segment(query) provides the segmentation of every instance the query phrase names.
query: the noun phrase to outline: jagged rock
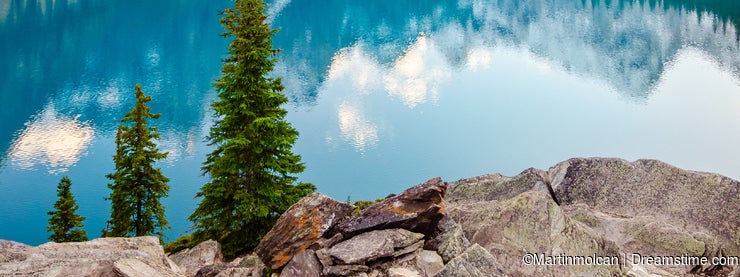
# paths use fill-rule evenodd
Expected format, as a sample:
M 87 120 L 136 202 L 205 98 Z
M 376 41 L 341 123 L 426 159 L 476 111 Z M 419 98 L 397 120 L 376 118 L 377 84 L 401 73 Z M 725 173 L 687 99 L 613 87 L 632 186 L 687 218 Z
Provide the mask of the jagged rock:
M 419 241 L 415 243 L 398 250 L 393 253 L 392 257 L 397 258 L 408 254 L 416 251 L 422 248 L 424 244 L 424 240 L 419 240 Z
M 496 259 L 484 248 L 477 244 L 474 244 L 462 254 L 455 258 L 445 265 L 443 269 L 434 276 L 440 277 L 453 277 L 460 276 L 477 277 L 500 276 L 505 276 L 504 272 L 497 268 L 496 263 Z
M 442 259 L 436 252 L 427 250 L 422 250 L 423 241 L 420 241 L 396 251 L 391 255 L 385 257 L 381 257 L 364 263 L 371 270 L 367 272 L 354 272 L 351 276 L 385 277 L 392 276 L 431 276 L 438 271 L 444 266 Z M 335 266 L 330 263 L 328 267 Z
M 348 240 L 339 243 L 329 249 L 329 254 L 338 260 L 343 264 L 362 264 L 383 257 L 391 257 L 399 250 L 408 250 L 403 248 L 416 244 L 425 236 L 422 234 L 414 233 L 404 229 L 387 229 L 385 230 L 378 230 L 360 234 Z M 417 247 L 422 247 L 420 243 Z
M 324 238 L 324 237 L 320 238 L 313 243 L 310 247 L 313 250 L 317 250 L 323 248 L 328 248 L 343 240 L 344 236 L 340 233 L 335 233 L 332 237 L 328 238 Z
M 496 201 L 509 199 L 529 190 L 541 191 L 549 195 L 547 184 L 550 182 L 547 173 L 538 169 L 530 168 L 523 171 L 518 175 L 513 177 L 507 177 L 500 174 L 490 174 L 461 180 L 457 181 L 450 187 L 445 200 L 449 203 L 463 202 Z
M 177 276 L 176 272 L 168 266 L 165 255 L 157 237 L 135 237 L 133 238 L 100 238 L 86 242 L 48 243 L 35 247 L 17 247 L 0 249 L 1 257 L 8 257 L 21 256 L 24 258 L 8 261 L 0 261 L 0 276 L 12 275 L 17 276 Z
M 631 163 L 622 159 L 600 158 L 585 159 L 571 159 L 551 167 L 549 172 L 556 195 L 562 200 L 566 213 L 585 223 L 601 235 L 616 242 L 624 253 L 640 253 L 646 255 L 664 255 L 673 256 L 687 254 L 701 256 L 710 256 L 714 253 L 725 251 L 732 256 L 740 256 L 740 216 L 736 211 L 740 203 L 740 182 L 715 174 L 683 170 L 656 160 L 639 160 Z M 687 275 L 690 268 L 662 266 L 637 266 L 631 271 L 662 275 L 666 272 L 671 275 L 682 276 Z M 740 267 L 736 267 L 735 272 L 730 274 L 740 275 Z M 713 272 L 718 277 L 726 273 Z M 720 268 L 722 272 L 730 270 L 727 268 Z
M 582 159 L 578 158 L 565 161 L 553 166 L 549 171 L 555 193 L 564 205 L 585 204 L 595 210 L 628 218 L 640 216 L 650 216 L 654 220 L 678 226 L 689 232 L 706 233 L 717 239 L 729 255 L 740 256 L 740 216 L 737 210 L 740 205 L 740 182 L 717 174 L 690 171 L 681 169 L 656 160 L 639 160 L 631 163 L 621 159 L 600 158 Z
M 265 236 L 254 251 L 270 269 L 279 269 L 288 263 L 294 255 L 306 249 L 320 238 L 339 220 L 350 214 L 355 207 L 345 203 L 339 202 L 319 193 L 312 193 L 302 199 L 286 211 L 278 220 L 274 227 Z
M 740 255 L 740 215 L 735 211 L 740 204 L 740 182 L 715 174 L 683 170 L 655 160 L 640 160 L 631 163 L 620 159 L 604 158 L 578 158 L 559 163 L 546 171 L 529 169 L 514 177 L 507 177 L 497 174 L 460 180 L 450 185 L 445 201 L 449 215 L 459 222 L 467 238 L 482 245 L 498 260 L 507 274 L 538 275 L 545 269 L 515 269 L 512 265 L 519 264 L 523 250 L 552 254 L 563 253 L 571 255 L 576 252 L 611 256 L 615 251 L 619 253 L 640 253 L 646 255 L 694 255 L 711 256 L 724 251 L 728 256 Z M 621 272 L 641 272 L 649 274 L 685 276 L 691 268 L 641 265 L 634 265 L 627 263 Z M 619 273 L 612 269 L 601 273 L 593 271 L 595 267 L 555 267 L 547 267 L 547 273 L 554 276 Z M 511 201 L 534 192 L 541 192 L 540 200 L 531 199 L 518 204 Z M 593 238 L 601 252 L 586 244 L 584 238 Z M 434 235 L 426 248 L 433 248 L 439 236 Z M 710 274 L 726 274 L 730 269 L 726 267 Z M 728 276 L 740 275 L 740 266 Z M 498 225 L 497 221 L 514 223 L 507 226 Z M 559 232 L 547 231 L 549 227 L 564 230 Z M 518 211 L 516 205 L 527 206 Z
M 173 254 L 169 255 L 169 258 L 180 267 L 180 269 L 184 270 L 187 275 L 192 276 L 202 267 L 209 265 L 217 264 L 223 262 L 223 257 L 221 251 L 221 247 L 219 243 L 213 240 L 207 240 L 190 249 L 185 249 Z
M 440 236 L 440 241 L 437 252 L 438 252 L 445 262 L 448 262 L 455 257 L 461 254 L 471 245 L 469 241 L 465 236 L 462 227 L 459 225 L 455 225 L 452 229 L 445 233 Z
M 426 242 L 425 249 L 435 250 L 442 258 L 445 263 L 461 254 L 470 247 L 470 242 L 464 235 L 462 227 L 458 224 L 449 216 L 444 216 L 440 221 L 435 232 L 430 240 Z
M 281 273 L 280 277 L 316 277 L 320 276 L 322 271 L 322 267 L 314 251 L 310 249 L 306 249 L 306 250 L 294 255 L 290 262 L 284 267 Z
M 316 255 L 323 268 L 325 268 L 334 264 L 331 256 L 329 252 L 329 249 L 325 248 L 314 251 Z
M 372 230 L 401 228 L 424 234 L 428 234 L 432 233 L 437 223 L 442 217 L 444 213 L 444 205 L 442 202 L 447 186 L 447 184 L 438 177 L 406 190 L 398 195 L 386 198 L 381 202 L 365 209 L 361 212 L 352 216 L 351 218 L 338 224 L 337 229 L 347 237 Z
M 459 205 L 449 205 L 448 214 L 460 224 L 471 243 L 477 243 L 491 253 L 499 263 L 500 268 L 509 275 L 532 276 L 547 274 L 556 276 L 585 275 L 610 275 L 622 273 L 619 265 L 595 267 L 578 265 L 532 266 L 521 264 L 521 258 L 527 253 L 543 253 L 547 255 L 558 255 L 562 254 L 591 256 L 595 254 L 602 256 L 619 256 L 619 249 L 615 243 L 596 234 L 589 228 L 567 217 L 559 206 L 544 191 L 527 191 L 505 201 L 476 202 Z
M 377 276 L 381 276 L 385 277 L 390 276 L 432 276 L 441 270 L 444 266 L 442 259 L 436 252 L 428 250 L 423 250 L 419 248 L 415 251 L 407 254 L 385 259 L 380 259 L 377 261 L 369 264 L 370 268 L 377 271 Z M 375 273 L 371 271 L 368 275 L 372 275 Z

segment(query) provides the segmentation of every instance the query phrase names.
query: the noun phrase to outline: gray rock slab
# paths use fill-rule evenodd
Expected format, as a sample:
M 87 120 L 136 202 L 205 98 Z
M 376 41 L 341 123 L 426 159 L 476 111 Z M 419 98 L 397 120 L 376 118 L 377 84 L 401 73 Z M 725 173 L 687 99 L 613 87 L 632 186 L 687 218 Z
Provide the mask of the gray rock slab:
M 35 247 L 17 247 L 0 249 L 0 257 L 13 257 L 13 260 L 0 259 L 0 276 L 112 276 L 121 275 L 138 276 L 173 276 L 178 274 L 169 267 L 166 257 L 157 237 L 146 237 L 122 238 L 100 238 L 84 242 L 48 243 Z M 150 275 L 152 272 L 158 272 L 154 275 Z
M 362 264 L 383 257 L 389 257 L 399 250 L 416 243 L 420 241 L 425 235 L 416 233 L 403 229 L 388 229 L 386 230 L 378 230 L 360 234 L 348 240 L 339 243 L 329 249 L 329 254 L 333 257 L 339 260 L 343 264 Z

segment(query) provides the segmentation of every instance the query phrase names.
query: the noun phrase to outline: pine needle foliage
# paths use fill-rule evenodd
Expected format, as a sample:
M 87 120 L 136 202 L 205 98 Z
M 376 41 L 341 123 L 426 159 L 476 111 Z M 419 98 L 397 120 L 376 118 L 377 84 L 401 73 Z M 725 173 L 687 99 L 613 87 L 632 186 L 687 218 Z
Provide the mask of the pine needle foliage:
M 163 197 L 167 197 L 169 191 L 168 178 L 164 176 L 159 168 L 154 167 L 154 162 L 167 158 L 167 153 L 160 152 L 153 140 L 159 139 L 158 127 L 148 127 L 148 119 L 157 119 L 162 115 L 151 113 L 146 103 L 151 101 L 151 96 L 144 95 L 141 87 L 138 83 L 135 87 L 136 105 L 122 119 L 116 135 L 116 152 L 113 158 L 116 169 L 114 173 L 105 176 L 113 181 L 108 186 L 112 191 L 108 200 L 111 200 L 111 217 L 107 226 L 103 231 L 103 236 L 110 237 L 139 236 L 156 235 L 162 239 L 164 230 L 169 228 L 165 215 L 165 209 L 159 200 Z
M 225 255 L 230 256 L 253 247 L 270 229 L 281 214 L 302 197 L 316 189 L 313 185 L 306 183 L 296 183 L 297 179 L 294 175 L 305 170 L 300 157 L 292 152 L 292 147 L 299 134 L 285 119 L 287 112 L 280 106 L 289 100 L 280 92 L 284 89 L 279 78 L 268 77 L 276 61 L 275 56 L 278 50 L 272 48 L 272 35 L 276 32 L 266 23 L 265 4 L 260 0 L 236 0 L 234 8 L 224 10 L 221 22 L 226 31 L 222 36 L 233 38 L 229 47 L 230 55 L 224 61 L 221 78 L 214 84 L 219 96 L 212 106 L 217 119 L 207 138 L 210 144 L 215 148 L 207 157 L 202 168 L 205 175 L 209 175 L 210 179 L 196 196 L 202 200 L 189 219 L 194 222 L 194 240 L 199 241 L 214 239 L 221 243 Z
M 57 189 L 58 200 L 54 205 L 54 211 L 47 212 L 49 216 L 47 231 L 52 232 L 49 239 L 55 242 L 79 242 L 88 240 L 86 232 L 82 227 L 84 227 L 83 222 L 86 218 L 75 213 L 79 207 L 71 191 L 71 180 L 65 175 L 58 184 Z

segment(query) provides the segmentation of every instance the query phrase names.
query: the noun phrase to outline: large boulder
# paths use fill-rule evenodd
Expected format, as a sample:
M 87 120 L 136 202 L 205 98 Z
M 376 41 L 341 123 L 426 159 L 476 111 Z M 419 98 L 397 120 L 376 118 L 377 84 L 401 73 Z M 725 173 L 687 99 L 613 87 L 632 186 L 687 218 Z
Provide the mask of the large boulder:
M 549 195 L 543 192 L 530 190 L 504 201 L 485 201 L 469 203 L 461 205 L 450 205 L 448 212 L 461 226 L 470 242 L 478 244 L 489 252 L 500 263 L 496 266 L 510 276 L 541 276 L 546 274 L 557 276 L 587 275 L 592 276 L 609 276 L 622 273 L 619 264 L 604 267 L 551 265 L 530 266 L 522 264 L 521 259 L 526 253 L 537 253 L 550 256 L 567 255 L 592 256 L 619 256 L 619 250 L 616 244 L 596 234 L 586 226 L 567 217 Z
M 443 199 L 448 185 L 438 177 L 416 186 L 408 189 L 398 195 L 386 198 L 381 202 L 367 208 L 345 221 L 338 224 L 337 228 L 347 238 L 363 232 L 374 230 L 400 228 L 427 235 L 431 234 L 444 213 Z
M 611 158 L 578 158 L 559 163 L 546 171 L 529 169 L 512 178 L 496 174 L 464 179 L 450 185 L 446 199 L 448 215 L 460 224 L 465 238 L 486 248 L 500 263 L 507 274 L 525 276 L 547 272 L 554 276 L 615 273 L 614 268 L 608 268 L 606 273 L 593 271 L 598 267 L 521 267 L 520 260 L 525 251 L 539 252 L 549 255 L 591 255 L 608 256 L 635 253 L 651 256 L 679 256 L 683 255 L 711 257 L 720 256 L 738 256 L 740 247 L 740 214 L 735 212 L 740 205 L 740 182 L 717 174 L 688 171 L 654 160 L 640 160 L 633 162 Z M 715 276 L 740 276 L 740 267 L 686 266 L 672 266 L 633 264 L 629 261 L 620 260 L 624 271 L 636 276 L 663 275 L 687 276 L 693 273 Z M 443 249 L 439 244 L 441 235 L 434 235 L 432 246 L 443 255 Z M 454 228 L 446 227 L 446 233 L 455 234 Z M 447 262 L 453 254 L 443 256 Z M 443 222 L 438 226 L 450 225 Z
M 223 257 L 221 251 L 221 247 L 219 243 L 213 240 L 207 240 L 190 249 L 185 249 L 173 254 L 169 255 L 169 257 L 173 262 L 177 264 L 180 269 L 184 270 L 187 275 L 190 276 L 194 275 L 202 267 L 209 265 L 217 264 L 223 262 Z
M 324 235 L 338 221 L 349 215 L 354 210 L 354 205 L 339 202 L 319 193 L 313 193 L 306 196 L 292 206 L 280 217 L 275 225 L 265 236 L 255 249 L 255 253 L 260 257 L 267 267 L 274 269 L 282 268 L 298 253 L 306 249 Z
M 652 220 L 679 226 L 689 233 L 706 233 L 717 239 L 729 255 L 740 256 L 740 215 L 737 211 L 740 206 L 740 182 L 717 174 L 683 170 L 657 160 L 639 160 L 631 163 L 621 159 L 596 158 L 585 159 L 578 158 L 565 161 L 554 166 L 549 171 L 555 193 L 564 205 L 584 204 L 595 210 L 625 218 L 648 216 Z
M 0 257 L 10 257 L 11 259 L 0 260 L 0 276 L 12 275 L 17 276 L 178 276 L 177 272 L 171 268 L 157 237 L 136 237 L 132 238 L 100 238 L 86 242 L 48 243 L 35 247 L 12 247 L 0 249 Z
M 540 191 L 549 194 L 548 184 L 551 182 L 547 172 L 538 169 L 530 168 L 513 177 L 507 177 L 500 174 L 491 174 L 459 180 L 450 186 L 445 200 L 449 203 L 466 202 L 491 201 L 496 201 L 509 199 L 529 190 Z

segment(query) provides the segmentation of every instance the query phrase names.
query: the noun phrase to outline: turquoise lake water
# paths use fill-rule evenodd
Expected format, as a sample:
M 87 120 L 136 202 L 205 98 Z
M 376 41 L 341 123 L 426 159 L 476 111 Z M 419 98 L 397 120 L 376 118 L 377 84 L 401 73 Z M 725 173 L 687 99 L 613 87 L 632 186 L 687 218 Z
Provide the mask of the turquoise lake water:
M 307 168 L 299 180 L 315 183 L 319 191 L 342 201 L 380 198 L 437 176 L 449 181 L 490 173 L 514 175 L 529 167 L 544 168 L 571 157 L 607 156 L 627 159 L 656 158 L 686 169 L 716 172 L 740 180 L 740 1 L 653 1 L 487 0 L 434 1 L 322 1 L 272 0 L 267 12 L 273 26 L 280 29 L 273 42 L 281 51 L 274 75 L 281 76 L 290 100 L 288 119 L 301 134 L 293 150 L 302 156 Z M 209 108 L 216 95 L 210 84 L 218 77 L 229 40 L 220 37 L 219 11 L 230 5 L 231 1 L 0 0 L 0 238 L 36 245 L 47 241 L 47 214 L 56 199 L 56 184 L 68 174 L 90 237 L 98 237 L 110 213 L 106 174 L 113 171 L 114 136 L 119 119 L 134 105 L 133 85 L 140 83 L 146 93 L 153 96 L 152 111 L 163 114 L 154 124 L 161 128 L 160 148 L 169 152 L 169 158 L 158 165 L 170 179 L 170 196 L 163 200 L 172 228 L 167 234 L 170 241 L 185 233 L 190 225 L 186 218 L 198 203 L 194 196 L 207 177 L 201 176 L 200 166 L 210 149 L 203 140 L 213 121 Z

